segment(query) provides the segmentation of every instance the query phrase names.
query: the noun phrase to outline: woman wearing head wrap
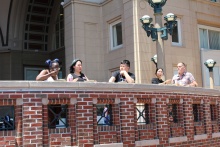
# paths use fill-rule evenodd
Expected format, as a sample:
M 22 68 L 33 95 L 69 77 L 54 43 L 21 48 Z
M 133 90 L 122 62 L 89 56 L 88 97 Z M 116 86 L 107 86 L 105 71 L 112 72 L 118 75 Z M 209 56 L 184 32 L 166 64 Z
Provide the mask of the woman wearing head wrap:
M 42 70 L 38 76 L 36 78 L 37 81 L 51 81 L 58 80 L 58 76 L 57 76 L 60 69 L 59 64 L 59 59 L 55 59 L 51 61 L 49 58 L 45 63 L 48 65 L 48 69 L 46 69 Z

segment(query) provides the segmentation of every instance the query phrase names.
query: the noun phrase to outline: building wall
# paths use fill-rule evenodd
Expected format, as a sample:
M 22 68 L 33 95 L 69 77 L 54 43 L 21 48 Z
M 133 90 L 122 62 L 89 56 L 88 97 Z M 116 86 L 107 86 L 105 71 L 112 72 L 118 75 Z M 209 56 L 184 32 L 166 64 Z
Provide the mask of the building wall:
M 9 49 L 12 50 L 11 54 L 12 60 L 11 71 L 8 69 L 0 72 L 6 76 L 7 71 L 14 72 L 2 79 L 22 79 L 24 73 L 22 68 L 26 62 L 33 63 L 32 66 L 39 66 L 43 67 L 45 59 L 58 57 L 62 59 L 64 73 L 63 71 L 64 78 L 69 72 L 69 67 L 73 59 L 80 58 L 83 62 L 83 71 L 89 79 L 101 82 L 108 81 L 112 71 L 118 69 L 121 60 L 126 59 L 131 60 L 131 72 L 135 73 L 136 77 L 136 83 L 150 83 L 152 77 L 154 77 L 155 66 L 151 59 L 156 53 L 156 43 L 147 37 L 146 33 L 143 29 L 139 20 L 143 15 L 147 14 L 154 18 L 153 10 L 145 0 L 107 0 L 103 1 L 87 0 L 82 1 L 70 0 L 66 0 L 64 5 L 65 17 L 65 50 L 52 51 L 54 46 L 53 38 L 55 21 L 57 14 L 57 10 L 60 4 L 56 0 L 51 18 L 48 44 L 49 48 L 48 52 L 29 52 L 25 53 L 23 44 L 24 38 L 25 19 L 28 6 L 28 0 L 17 1 L 13 1 L 9 27 L 9 41 L 7 46 L 3 46 L 1 42 L 0 53 L 4 57 L 4 52 Z M 186 0 L 176 3 L 176 0 L 169 0 L 163 8 L 163 17 L 170 12 L 176 14 L 181 20 L 181 28 L 182 46 L 176 46 L 171 44 L 171 35 L 164 43 L 166 70 L 165 75 L 167 79 L 171 79 L 173 75 L 173 70 L 175 69 L 178 62 L 186 62 L 188 71 L 192 73 L 201 87 L 203 85 L 202 68 L 204 62 L 201 58 L 201 53 L 199 44 L 198 29 L 198 24 L 220 28 L 220 13 L 220 2 L 213 3 L 208 0 Z M 119 49 L 110 52 L 110 42 L 109 25 L 119 19 L 122 21 L 123 41 L 123 46 Z M 3 1 L 0 15 L 1 21 L 0 26 L 4 34 L 6 34 L 7 26 L 7 13 L 10 5 L 9 1 Z M 33 58 L 29 55 L 33 53 Z M 22 52 L 13 52 L 14 50 Z M 218 56 L 218 50 L 215 55 Z M 3 35 L 4 39 L 7 36 Z M 30 58 L 30 61 L 25 59 Z M 210 59 L 212 56 L 208 56 Z

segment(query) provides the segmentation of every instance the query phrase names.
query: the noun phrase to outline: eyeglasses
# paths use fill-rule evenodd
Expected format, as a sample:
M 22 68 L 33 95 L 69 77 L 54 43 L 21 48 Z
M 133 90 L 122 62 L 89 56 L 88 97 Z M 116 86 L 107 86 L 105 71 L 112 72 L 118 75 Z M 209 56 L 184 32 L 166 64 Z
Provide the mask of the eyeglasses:
M 58 67 L 56 68 L 50 68 L 53 70 L 59 71 L 61 69 Z

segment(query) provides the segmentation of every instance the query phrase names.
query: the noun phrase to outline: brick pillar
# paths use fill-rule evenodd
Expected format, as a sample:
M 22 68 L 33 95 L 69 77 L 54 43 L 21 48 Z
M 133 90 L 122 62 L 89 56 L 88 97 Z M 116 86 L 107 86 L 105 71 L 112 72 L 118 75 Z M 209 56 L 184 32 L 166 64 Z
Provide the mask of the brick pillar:
M 217 101 L 217 123 L 218 121 L 217 125 L 218 123 L 218 128 L 217 132 L 220 132 L 220 122 L 219 124 L 220 118 L 220 100 L 218 98 Z
M 42 123 L 42 99 L 40 98 L 33 97 L 31 98 L 24 98 L 23 101 L 23 125 L 23 146 L 25 147 L 32 146 L 30 147 L 35 147 L 42 146 L 43 143 L 42 138 L 43 134 Z
M 156 116 L 157 132 L 160 142 L 160 144 L 166 144 L 168 143 L 169 133 L 168 123 L 167 108 L 167 103 L 166 98 L 157 98 L 156 103 Z
M 81 147 L 93 147 L 93 143 L 94 139 L 93 134 L 93 98 L 88 98 L 88 94 L 79 94 L 79 98 L 77 98 L 76 118 L 77 122 L 77 136 L 78 146 Z
M 210 104 L 210 99 L 204 99 L 204 109 L 203 107 L 204 113 L 204 125 L 205 129 L 204 127 L 206 133 L 208 136 L 208 138 L 212 138 L 212 126 L 211 119 Z
M 134 105 L 133 98 L 121 98 L 121 110 L 120 108 L 121 114 L 120 118 L 121 120 L 121 125 L 122 139 L 124 146 L 125 147 L 134 147 L 135 145 L 135 135 L 134 120 L 135 122 L 134 115 Z
M 193 141 L 194 139 L 194 130 L 193 115 L 193 109 L 192 105 L 193 103 L 193 99 L 191 98 L 186 98 L 184 99 L 183 100 L 183 109 L 184 107 L 183 112 L 185 114 L 183 114 L 185 126 L 185 133 L 189 141 Z

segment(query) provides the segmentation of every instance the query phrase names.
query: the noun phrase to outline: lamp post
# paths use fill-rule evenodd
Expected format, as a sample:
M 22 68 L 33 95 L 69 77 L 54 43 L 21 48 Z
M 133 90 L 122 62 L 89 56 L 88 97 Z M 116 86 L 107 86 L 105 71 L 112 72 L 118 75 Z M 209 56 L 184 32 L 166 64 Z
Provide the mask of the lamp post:
M 213 69 L 216 63 L 213 59 L 209 59 L 204 63 L 207 68 L 209 69 L 210 83 L 210 89 L 213 89 L 214 87 L 213 74 Z
M 177 24 L 175 15 L 171 13 L 167 14 L 164 18 L 165 19 L 167 23 L 164 24 L 164 27 L 160 27 L 162 26 L 162 8 L 166 3 L 167 0 L 146 0 L 150 5 L 150 6 L 154 8 L 155 21 L 155 25 L 151 24 L 152 20 L 153 20 L 150 16 L 146 15 L 143 16 L 140 20 L 143 26 L 142 26 L 143 28 L 146 32 L 148 37 L 151 36 L 152 40 L 155 41 L 156 41 L 156 47 L 158 59 L 157 62 L 157 67 L 163 68 L 163 69 L 166 74 L 164 49 L 163 40 L 167 40 L 168 38 L 168 32 L 171 36 L 173 32 L 173 29 L 176 25 Z
M 155 55 L 151 58 L 151 62 L 152 60 L 153 62 L 156 66 L 157 69 L 157 55 Z

